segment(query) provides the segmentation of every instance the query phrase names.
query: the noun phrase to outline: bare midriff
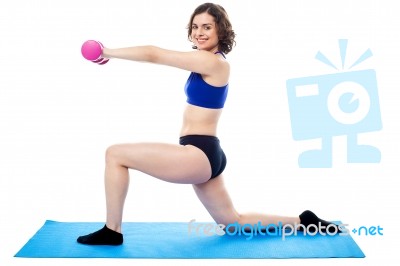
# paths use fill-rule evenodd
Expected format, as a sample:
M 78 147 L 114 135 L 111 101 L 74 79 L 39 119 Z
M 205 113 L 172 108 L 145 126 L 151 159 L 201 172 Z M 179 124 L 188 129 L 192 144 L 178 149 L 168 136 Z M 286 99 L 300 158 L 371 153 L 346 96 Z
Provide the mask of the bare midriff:
M 194 135 L 200 135 L 217 136 L 217 128 L 219 119 L 223 109 L 212 109 L 200 107 L 188 104 L 184 110 L 183 119 L 183 123 L 181 131 L 179 136 Z

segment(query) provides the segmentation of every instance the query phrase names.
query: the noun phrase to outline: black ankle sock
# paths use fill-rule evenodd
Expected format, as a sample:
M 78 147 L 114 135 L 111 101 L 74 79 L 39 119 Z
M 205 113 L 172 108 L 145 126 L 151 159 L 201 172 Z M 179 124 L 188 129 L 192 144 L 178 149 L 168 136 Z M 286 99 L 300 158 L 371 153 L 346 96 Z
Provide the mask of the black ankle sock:
M 110 229 L 105 225 L 103 228 L 93 233 L 83 236 L 78 237 L 77 242 L 82 244 L 93 245 L 121 245 L 123 242 L 123 236 L 122 234 L 117 232 Z
M 312 233 L 313 233 L 317 230 L 320 230 L 320 232 L 327 233 L 325 232 L 332 233 L 340 233 L 341 231 L 339 227 L 335 224 L 321 219 L 315 215 L 312 211 L 306 210 L 299 216 L 300 219 L 300 223 L 306 227 L 307 228 L 308 227 L 308 231 Z M 307 227 L 310 225 L 316 225 L 316 227 L 313 226 Z

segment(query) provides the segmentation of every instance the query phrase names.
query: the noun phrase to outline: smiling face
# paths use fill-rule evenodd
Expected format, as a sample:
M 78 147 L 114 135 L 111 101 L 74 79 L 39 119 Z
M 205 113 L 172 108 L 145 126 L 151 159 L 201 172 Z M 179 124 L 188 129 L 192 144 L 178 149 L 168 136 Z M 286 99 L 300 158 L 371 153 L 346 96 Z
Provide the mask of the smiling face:
M 216 52 L 218 49 L 218 44 L 219 40 L 218 35 L 218 30 L 215 22 L 213 16 L 205 12 L 197 15 L 193 19 L 191 27 L 191 39 L 194 44 L 198 50 L 203 50 L 212 52 Z

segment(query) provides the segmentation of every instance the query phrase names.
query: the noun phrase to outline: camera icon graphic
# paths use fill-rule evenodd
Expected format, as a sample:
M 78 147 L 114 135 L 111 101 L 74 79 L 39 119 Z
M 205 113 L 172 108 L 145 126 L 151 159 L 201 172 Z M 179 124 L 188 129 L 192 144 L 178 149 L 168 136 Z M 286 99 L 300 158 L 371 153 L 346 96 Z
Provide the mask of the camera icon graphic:
M 379 163 L 381 159 L 380 149 L 369 145 L 358 145 L 357 140 L 357 134 L 382 130 L 382 125 L 375 69 L 364 70 L 297 78 L 287 80 L 287 91 L 293 140 L 302 140 L 321 139 L 321 149 L 306 151 L 299 155 L 298 163 L 300 168 L 325 168 L 332 167 L 332 140 L 333 136 L 347 135 L 347 163 Z M 318 52 L 317 59 L 336 68 L 322 53 Z M 368 49 L 352 67 L 373 54 Z M 347 40 L 338 40 L 343 55 L 347 46 Z M 345 56 L 341 57 L 343 65 Z

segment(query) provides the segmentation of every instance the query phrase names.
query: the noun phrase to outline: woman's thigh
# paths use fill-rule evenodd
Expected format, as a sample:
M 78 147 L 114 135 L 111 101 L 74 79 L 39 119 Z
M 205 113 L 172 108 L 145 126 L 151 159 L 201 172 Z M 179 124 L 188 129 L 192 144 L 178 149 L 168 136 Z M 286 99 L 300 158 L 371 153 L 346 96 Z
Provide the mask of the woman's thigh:
M 191 145 L 185 145 L 187 146 L 159 143 L 137 143 L 133 144 L 120 144 L 111 146 L 107 150 L 106 159 L 108 163 L 116 163 L 125 167 L 136 170 L 168 182 L 190 184 L 196 184 L 205 182 L 211 177 L 211 168 L 207 156 L 199 149 Z
M 235 209 L 231 199 L 227 190 L 224 184 L 223 177 L 222 175 L 218 176 L 218 177 L 211 179 L 207 182 L 201 184 L 197 184 L 193 185 L 195 191 L 198 197 L 202 203 L 209 213 L 218 224 L 222 224 L 227 225 L 234 222 L 239 221 L 240 217 L 239 213 Z

